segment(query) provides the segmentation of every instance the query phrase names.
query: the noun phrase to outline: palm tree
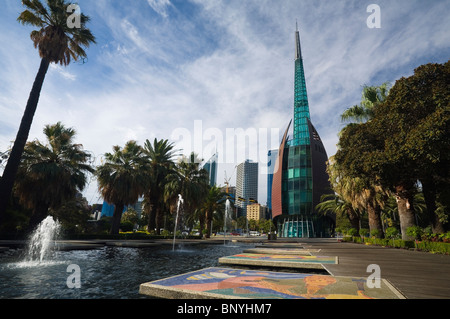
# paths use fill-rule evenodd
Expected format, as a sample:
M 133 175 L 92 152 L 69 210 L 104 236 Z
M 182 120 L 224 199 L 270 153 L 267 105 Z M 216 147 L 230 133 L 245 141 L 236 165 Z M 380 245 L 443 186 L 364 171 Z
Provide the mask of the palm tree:
M 210 187 L 206 196 L 204 199 L 204 203 L 203 205 L 205 213 L 206 228 L 207 232 L 206 237 L 210 239 L 211 229 L 211 223 L 213 219 L 213 212 L 225 211 L 225 204 L 223 200 L 227 193 L 222 192 L 220 188 L 216 186 Z
M 370 232 L 375 231 L 382 237 L 383 229 L 381 219 L 381 211 L 388 192 L 379 185 L 373 181 L 364 180 L 360 178 L 355 179 L 344 176 L 340 176 L 340 184 L 351 183 L 344 188 L 351 193 L 344 195 L 339 193 L 353 203 L 354 209 L 366 209 L 369 217 Z M 376 108 L 386 100 L 389 93 L 389 88 L 390 84 L 387 82 L 379 86 L 370 86 L 366 85 L 363 87 L 362 98 L 360 105 L 356 105 L 346 110 L 341 116 L 341 120 L 350 122 L 341 132 L 353 125 L 358 125 L 371 120 L 374 116 Z
M 369 227 L 371 232 L 378 233 L 378 236 L 383 236 L 383 228 L 381 218 L 381 211 L 390 193 L 380 186 L 366 179 L 357 177 L 355 178 L 344 174 L 335 160 L 334 156 L 331 156 L 327 164 L 327 172 L 329 176 L 332 187 L 341 200 L 351 205 L 352 209 L 346 212 L 348 215 L 353 227 L 358 230 L 360 228 L 355 226 L 361 217 L 358 212 L 368 211 L 367 212 L 369 219 Z
M 321 196 L 321 201 L 316 207 L 319 213 L 326 215 L 327 213 L 336 214 L 336 216 L 345 216 L 349 220 L 351 227 L 356 229 L 359 233 L 360 225 L 360 215 L 358 211 L 354 209 L 352 203 L 347 201 L 338 194 L 325 194 Z
M 360 105 L 356 105 L 348 109 L 341 115 L 341 119 L 343 122 L 347 121 L 361 123 L 368 121 L 372 119 L 374 115 L 374 111 L 376 107 L 385 101 L 389 93 L 389 88 L 390 84 L 387 82 L 379 86 L 370 86 L 366 85 L 363 87 L 362 98 Z
M 90 43 L 95 43 L 95 39 L 90 30 L 85 27 L 86 23 L 91 19 L 83 14 L 79 16 L 80 24 L 80 28 L 69 28 L 67 21 L 70 15 L 67 11 L 69 4 L 62 0 L 47 0 L 47 8 L 42 4 L 40 0 L 22 0 L 23 5 L 27 8 L 20 15 L 17 20 L 24 25 L 30 25 L 40 29 L 32 31 L 30 37 L 38 51 L 41 58 L 41 63 L 32 88 L 10 156 L 0 181 L 0 223 L 10 198 L 15 178 L 20 164 L 20 160 L 26 144 L 33 119 L 38 103 L 45 76 L 48 70 L 50 63 L 59 63 L 66 66 L 70 63 L 71 59 L 76 60 L 87 57 L 83 47 L 89 47 Z
M 164 191 L 168 176 L 174 171 L 175 167 L 173 160 L 175 154 L 174 145 L 167 140 L 158 140 L 155 138 L 152 145 L 147 139 L 144 145 L 144 154 L 150 166 L 148 180 L 148 185 L 144 195 L 145 209 L 149 217 L 148 220 L 148 230 L 154 230 L 158 223 L 157 232 L 158 234 L 161 225 L 164 202 Z
M 200 168 L 200 162 L 195 153 L 192 152 L 188 158 L 184 156 L 178 161 L 176 170 L 172 174 L 168 176 L 168 182 L 165 189 L 165 196 L 166 200 L 172 199 L 181 194 L 184 200 L 184 212 L 189 216 L 193 214 L 195 210 L 201 208 L 208 191 L 209 183 L 208 175 L 206 170 Z M 204 218 L 200 218 L 200 227 L 203 231 L 205 222 Z
M 113 153 L 107 153 L 104 155 L 105 159 L 105 163 L 97 168 L 96 174 L 99 186 L 99 190 L 106 202 L 113 204 L 115 206 L 110 234 L 118 234 L 123 211 L 126 206 L 135 204 L 144 192 L 147 184 L 147 173 L 149 169 L 143 156 L 143 149 L 134 141 L 128 141 L 123 149 L 117 145 L 113 147 Z
M 71 128 L 67 128 L 59 122 L 57 124 L 45 126 L 44 131 L 48 144 L 44 145 L 37 140 L 26 144 L 18 172 L 15 187 L 15 193 L 24 206 L 32 210 L 32 215 L 30 219 L 30 230 L 47 217 L 49 208 L 53 209 L 57 209 L 67 202 L 74 199 L 77 194 L 83 190 L 87 182 L 87 174 L 95 171 L 89 164 L 90 154 L 82 150 L 82 145 L 72 143 L 77 132 Z

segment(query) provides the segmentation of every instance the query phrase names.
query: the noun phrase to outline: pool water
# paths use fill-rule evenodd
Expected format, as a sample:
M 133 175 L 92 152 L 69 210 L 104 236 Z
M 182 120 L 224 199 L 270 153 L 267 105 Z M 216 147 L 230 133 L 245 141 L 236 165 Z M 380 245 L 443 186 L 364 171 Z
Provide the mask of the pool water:
M 42 263 L 31 263 L 22 261 L 23 250 L 15 250 L 0 254 L 0 299 L 20 298 L 27 299 L 134 299 L 149 298 L 138 293 L 140 284 L 218 265 L 218 258 L 239 253 L 251 246 L 241 243 L 234 243 L 230 245 L 220 245 L 204 244 L 186 247 L 173 251 L 171 246 L 161 246 L 142 249 L 142 248 L 105 247 L 96 250 L 72 251 L 57 251 L 46 261 Z M 78 265 L 80 270 L 81 288 L 68 288 L 67 281 L 68 277 L 72 275 L 72 271 L 68 272 L 68 266 L 73 264 Z

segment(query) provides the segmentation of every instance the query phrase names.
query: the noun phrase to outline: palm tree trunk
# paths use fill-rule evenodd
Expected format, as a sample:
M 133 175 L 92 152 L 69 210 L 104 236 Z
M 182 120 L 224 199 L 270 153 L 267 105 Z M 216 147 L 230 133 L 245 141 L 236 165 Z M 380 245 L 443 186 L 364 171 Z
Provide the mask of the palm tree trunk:
M 156 234 L 159 235 L 161 234 L 161 228 L 163 228 L 163 219 L 164 217 L 162 213 L 162 209 L 159 207 L 157 207 L 156 212 L 155 220 L 156 228 Z M 175 215 L 176 217 L 176 214 Z
M 125 207 L 125 205 L 119 203 L 118 205 L 116 202 L 112 222 L 110 233 L 111 235 L 115 235 L 119 234 L 121 218 L 122 218 L 122 214 Z
M 371 235 L 375 229 L 379 232 L 378 233 L 377 237 L 379 238 L 383 238 L 384 237 L 383 233 L 383 229 L 381 221 L 381 209 L 379 205 L 373 205 L 373 204 L 369 202 L 367 206 L 369 222 L 369 227 Z
M 444 233 L 444 227 L 442 223 L 439 219 L 436 213 L 437 206 L 436 203 L 436 185 L 431 178 L 425 178 L 420 180 L 422 185 L 424 198 L 426 205 L 427 209 L 427 213 L 431 224 L 433 233 Z
M 2 223 L 2 219 L 10 199 L 17 171 L 19 167 L 23 151 L 28 138 L 34 115 L 36 111 L 40 95 L 44 80 L 49 67 L 49 61 L 43 57 L 31 91 L 29 97 L 21 122 L 14 144 L 2 177 L 0 180 L 0 224 Z
M 203 214 L 203 212 L 201 212 L 199 218 L 199 229 L 200 235 L 203 239 L 203 231 L 205 228 L 205 218 Z
M 352 228 L 355 228 L 359 234 L 360 224 L 360 220 L 359 216 L 353 209 L 349 208 L 347 210 L 347 216 L 350 222 Z
M 407 235 L 407 229 L 410 227 L 415 226 L 415 218 L 413 206 L 413 194 L 403 185 L 397 185 L 396 188 L 396 195 L 398 208 L 398 212 L 400 220 L 400 225 L 402 237 L 403 240 L 414 240 L 414 238 Z
M 148 232 L 151 232 L 155 230 L 156 226 L 156 206 L 153 201 L 150 205 L 150 207 L 148 217 L 148 226 L 147 228 Z
M 212 214 L 213 213 L 208 210 L 206 213 L 206 229 L 207 231 L 206 238 L 210 238 L 212 228 L 211 230 L 211 228 Z

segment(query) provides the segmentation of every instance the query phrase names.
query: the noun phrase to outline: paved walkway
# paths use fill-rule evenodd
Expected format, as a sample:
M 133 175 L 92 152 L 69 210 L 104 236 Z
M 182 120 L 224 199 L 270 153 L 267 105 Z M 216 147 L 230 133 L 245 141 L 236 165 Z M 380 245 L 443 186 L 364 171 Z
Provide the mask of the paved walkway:
M 340 243 L 335 240 L 327 239 L 302 239 L 301 242 L 305 244 L 305 248 L 321 249 L 320 253 L 313 253 L 313 255 L 339 256 L 339 264 L 335 265 L 325 265 L 325 268 L 334 276 L 357 276 L 366 277 L 372 273 L 367 271 L 367 267 L 372 264 L 380 265 L 381 277 L 388 280 L 409 299 L 450 299 L 450 256 L 434 254 L 426 252 L 412 251 L 402 249 L 386 248 L 379 246 L 368 245 L 349 243 Z

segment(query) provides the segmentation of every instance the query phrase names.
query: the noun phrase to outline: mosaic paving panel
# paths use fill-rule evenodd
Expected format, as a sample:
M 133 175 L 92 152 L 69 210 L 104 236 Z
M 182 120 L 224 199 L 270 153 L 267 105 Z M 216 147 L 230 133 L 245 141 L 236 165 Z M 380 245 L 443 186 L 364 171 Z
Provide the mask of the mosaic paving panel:
M 303 255 L 310 256 L 312 252 L 316 253 L 320 251 L 316 249 L 314 250 L 306 249 L 284 248 L 249 248 L 251 249 L 246 249 L 242 252 L 246 253 L 265 254 L 270 254 L 275 255 L 273 254 L 290 255 Z
M 303 244 L 295 243 L 265 243 L 261 244 L 255 245 L 256 248 L 293 248 L 302 249 L 304 248 Z
M 260 266 L 292 268 L 306 268 L 323 269 L 323 264 L 338 264 L 338 257 L 318 256 L 292 255 L 272 254 L 263 254 L 243 253 L 236 255 L 220 258 L 218 263 L 237 265 Z
M 382 279 L 381 288 L 368 288 L 364 278 L 336 277 L 324 275 L 276 272 L 248 270 L 212 267 L 144 284 L 140 288 L 140 293 L 156 297 L 174 299 L 201 298 L 234 299 L 242 298 L 249 299 L 396 299 L 404 297 L 388 282 Z

